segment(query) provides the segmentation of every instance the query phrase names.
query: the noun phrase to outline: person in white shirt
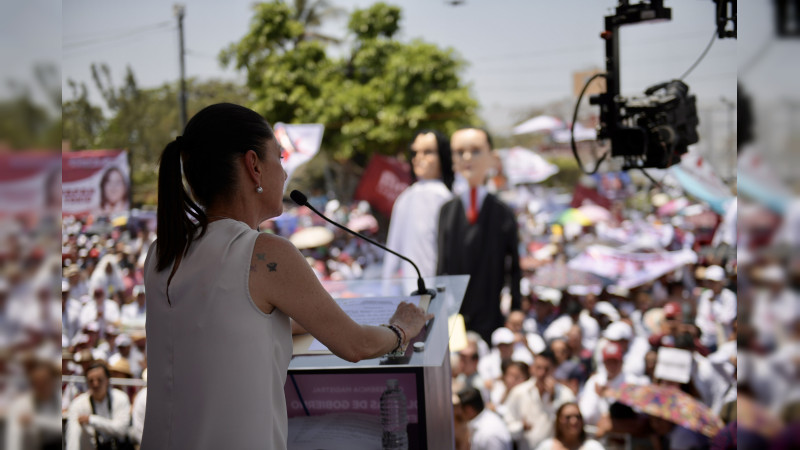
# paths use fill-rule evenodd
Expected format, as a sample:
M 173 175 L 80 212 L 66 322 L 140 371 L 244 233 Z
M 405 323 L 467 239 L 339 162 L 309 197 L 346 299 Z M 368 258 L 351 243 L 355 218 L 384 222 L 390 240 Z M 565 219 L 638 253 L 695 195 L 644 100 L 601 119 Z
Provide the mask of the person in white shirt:
M 576 324 L 580 326 L 582 334 L 582 346 L 592 352 L 596 346 L 600 331 L 598 321 L 588 314 L 582 314 L 583 308 L 578 300 L 573 300 L 563 305 L 564 314 L 551 323 L 545 332 L 543 336 L 547 342 L 551 342 L 552 340 L 565 337 L 570 328 Z
M 115 389 L 111 389 L 109 384 L 110 374 L 108 369 L 103 363 L 92 363 L 86 371 L 86 375 L 89 391 L 76 397 L 69 408 L 66 435 L 66 450 L 88 450 L 98 448 L 113 441 L 121 442 L 127 439 L 131 406 L 127 394 Z
M 705 269 L 705 278 L 710 288 L 702 292 L 698 300 L 695 323 L 701 331 L 700 342 L 712 352 L 725 341 L 724 337 L 730 334 L 732 321 L 737 315 L 737 296 L 731 291 L 724 287 L 726 280 L 725 270 L 720 266 L 712 265 Z M 723 340 L 719 340 L 721 333 Z
M 119 305 L 114 301 L 106 297 L 104 288 L 98 287 L 93 290 L 92 300 L 87 301 L 81 310 L 80 317 L 81 326 L 85 326 L 92 322 L 97 322 L 103 330 L 106 324 L 117 323 L 120 318 L 120 314 Z
M 132 406 L 132 420 L 129 434 L 133 442 L 140 445 L 143 431 L 146 407 L 147 393 L 147 388 L 146 386 L 137 393 Z M 142 380 L 146 382 L 147 380 L 147 370 L 145 369 L 142 373 Z
M 52 361 L 39 357 L 32 362 L 26 373 L 30 391 L 24 393 L 12 401 L 5 412 L 5 449 L 15 449 L 54 448 L 61 445 L 62 433 L 62 423 L 60 411 L 61 401 L 59 386 L 60 375 L 58 366 Z
M 459 400 L 465 417 L 469 422 L 471 450 L 512 450 L 511 436 L 504 421 L 495 412 L 484 408 L 484 402 L 480 392 L 474 388 L 466 388 L 458 393 Z
M 442 205 L 453 197 L 451 190 L 454 177 L 449 139 L 438 131 L 430 130 L 423 130 L 416 133 L 409 150 L 412 167 L 412 176 L 416 181 L 402 192 L 394 202 L 386 246 L 406 256 L 417 264 L 422 276 L 435 276 L 438 255 L 437 237 L 439 214 Z M 417 278 L 416 272 L 410 264 L 387 252 L 384 258 L 383 267 L 383 278 Z
M 533 450 L 546 439 L 553 436 L 556 411 L 563 403 L 575 401 L 575 396 L 569 388 L 557 382 L 552 374 L 556 360 L 549 348 L 536 356 L 531 371 L 531 379 L 513 388 L 509 394 L 506 403 L 507 410 L 504 418 L 508 426 L 509 431 L 520 450 Z
M 144 285 L 135 285 L 132 291 L 134 297 L 134 301 L 128 304 L 123 305 L 120 309 L 120 321 L 123 326 L 134 328 L 144 328 L 146 321 L 146 298 Z
M 507 328 L 503 327 L 496 329 L 492 334 L 492 340 L 493 348 L 489 354 L 479 360 L 478 371 L 484 381 L 494 381 L 499 379 L 502 375 L 502 370 L 501 366 L 503 361 L 510 360 L 523 362 L 529 365 L 533 363 L 533 355 L 524 343 L 518 346 L 518 342 L 513 332 Z M 523 343 L 525 338 L 522 335 Z
M 602 352 L 606 345 L 610 343 L 616 343 L 622 348 L 623 356 L 623 366 L 622 370 L 627 373 L 638 376 L 644 376 L 645 370 L 645 357 L 647 353 L 651 348 L 650 344 L 647 339 L 634 335 L 632 327 L 626 321 L 618 321 L 610 324 L 603 332 L 603 336 L 598 342 L 597 349 L 594 354 L 595 365 L 598 372 L 604 372 L 605 368 L 603 364 Z
M 71 341 L 80 330 L 81 327 L 79 317 L 81 309 L 81 305 L 79 301 L 70 296 L 70 287 L 68 281 L 62 281 L 62 301 L 61 305 L 62 311 L 62 335 Z
M 594 374 L 589 379 L 580 395 L 579 402 L 580 411 L 587 424 L 596 425 L 602 417 L 608 414 L 612 401 L 608 396 L 608 389 L 619 389 L 624 383 L 643 384 L 650 384 L 646 378 L 623 372 L 623 353 L 622 348 L 618 343 L 609 342 L 604 347 L 602 353 L 605 371 Z

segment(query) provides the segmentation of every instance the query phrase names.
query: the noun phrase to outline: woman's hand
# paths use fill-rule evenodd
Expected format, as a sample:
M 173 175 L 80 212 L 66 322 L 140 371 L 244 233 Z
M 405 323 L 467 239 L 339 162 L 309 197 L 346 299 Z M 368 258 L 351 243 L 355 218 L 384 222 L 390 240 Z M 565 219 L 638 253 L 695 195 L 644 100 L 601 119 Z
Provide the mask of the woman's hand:
M 406 333 L 405 342 L 402 343 L 403 346 L 407 345 L 409 341 L 418 335 L 426 322 L 435 316 L 432 314 L 427 314 L 420 308 L 408 302 L 401 302 L 388 323 L 400 327 Z

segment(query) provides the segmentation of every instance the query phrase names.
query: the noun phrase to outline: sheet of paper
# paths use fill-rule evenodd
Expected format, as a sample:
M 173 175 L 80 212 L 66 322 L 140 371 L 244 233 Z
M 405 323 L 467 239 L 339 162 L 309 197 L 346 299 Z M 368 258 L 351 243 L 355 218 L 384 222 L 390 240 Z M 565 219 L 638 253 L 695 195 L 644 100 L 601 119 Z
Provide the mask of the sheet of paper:
M 344 311 L 356 322 L 360 324 L 376 326 L 387 323 L 397 308 L 400 302 L 408 302 L 420 307 L 420 296 L 410 296 L 408 297 L 385 297 L 363 298 L 349 298 L 337 299 L 337 302 Z M 307 350 L 312 352 L 327 351 L 327 347 L 315 338 Z

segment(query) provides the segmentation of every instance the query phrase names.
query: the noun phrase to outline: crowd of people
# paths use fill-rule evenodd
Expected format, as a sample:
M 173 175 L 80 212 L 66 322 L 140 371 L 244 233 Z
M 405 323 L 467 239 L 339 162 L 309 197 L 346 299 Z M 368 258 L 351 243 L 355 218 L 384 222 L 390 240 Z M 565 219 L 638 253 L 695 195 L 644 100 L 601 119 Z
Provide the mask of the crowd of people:
M 485 185 L 485 173 L 458 172 L 466 160 L 474 172 L 482 149 L 468 144 L 454 147 L 455 182 L 440 189 L 418 175 L 416 201 L 435 190 L 439 206 L 459 199 L 447 214 L 453 225 L 440 218 L 414 236 L 436 248 L 438 265 L 428 249 L 409 249 L 393 228 L 404 221 L 393 216 L 387 233 L 396 249 L 423 260 L 424 276 L 469 272 L 473 268 L 463 265 L 482 244 L 461 241 L 442 244 L 442 227 L 481 224 L 498 233 L 481 209 L 486 204 L 511 217 L 516 230 L 498 241 L 506 253 L 498 253 L 499 275 L 477 297 L 467 298 L 465 345 L 451 349 L 452 387 L 458 448 L 488 449 L 611 448 L 708 448 L 716 441 L 726 449 L 737 430 L 752 442 L 767 442 L 798 419 L 796 343 L 800 335 L 800 311 L 792 284 L 798 275 L 786 271 L 784 261 L 770 253 L 740 261 L 720 249 L 737 243 L 699 242 L 700 230 L 676 212 L 668 215 L 658 211 L 665 195 L 656 188 L 647 194 L 650 209 L 625 206 L 625 197 L 614 199 L 609 219 L 579 224 L 559 224 L 553 218 L 568 205 L 532 206 L 534 196 L 555 197 L 555 191 L 530 186 L 512 187 Z M 131 217 L 126 223 L 112 223 L 103 218 L 65 217 L 62 222 L 62 273 L 61 374 L 83 376 L 86 382 L 62 382 L 61 412 L 66 419 L 66 448 L 85 448 L 93 442 L 110 441 L 126 445 L 141 442 L 147 371 L 145 321 L 147 298 L 143 276 L 144 262 L 155 236 L 152 222 Z M 635 285 L 623 286 L 610 280 L 542 285 L 537 273 L 554 264 L 563 266 L 590 245 L 619 235 L 639 239 L 631 230 L 665 229 L 638 250 L 647 253 L 687 249 L 697 257 Z M 333 280 L 408 276 L 401 265 L 372 246 L 331 227 L 332 238 L 301 249 L 320 280 Z M 681 391 L 715 419 L 706 428 L 692 427 L 693 421 L 670 420 L 620 397 L 623 388 L 630 385 Z M 260 231 L 290 237 L 300 230 L 327 225 L 306 209 L 287 205 L 281 218 L 260 224 Z M 320 195 L 311 200 L 340 222 L 371 213 L 364 202 L 346 205 Z M 432 159 L 445 140 L 435 137 L 412 147 L 411 160 Z M 37 367 L 53 369 L 52 359 L 31 358 L 28 383 L 35 384 Z M 461 245 L 458 261 L 448 268 L 441 254 Z M 675 349 L 688 358 L 685 366 L 669 368 L 674 354 L 661 349 Z M 47 329 L 27 329 L 22 319 L 18 327 L 30 336 L 47 336 Z M 31 281 L 28 286 L 47 301 L 46 289 L 36 288 L 46 281 Z M 464 227 L 459 239 L 477 239 Z M 129 379 L 110 389 L 110 379 Z M 378 234 L 381 230 L 371 227 L 361 231 Z M 439 167 L 433 178 L 443 177 Z

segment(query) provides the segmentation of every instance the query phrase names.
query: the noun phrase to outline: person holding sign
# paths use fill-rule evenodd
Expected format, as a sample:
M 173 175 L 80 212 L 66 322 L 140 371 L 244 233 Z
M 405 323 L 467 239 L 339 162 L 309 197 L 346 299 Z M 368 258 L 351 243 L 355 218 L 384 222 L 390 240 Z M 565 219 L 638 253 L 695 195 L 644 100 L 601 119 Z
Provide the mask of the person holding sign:
M 208 106 L 190 119 L 182 134 L 163 149 L 159 168 L 157 241 L 151 247 L 146 261 L 148 396 L 141 448 L 209 449 L 263 447 L 283 450 L 287 447 L 288 419 L 283 389 L 292 352 L 292 319 L 340 357 L 349 361 L 374 358 L 405 347 L 432 316 L 408 303 L 401 303 L 385 326 L 364 326 L 351 320 L 324 289 L 300 252 L 287 239 L 257 231 L 258 224 L 281 213 L 286 174 L 281 164 L 281 149 L 269 124 L 258 113 L 241 106 L 225 103 Z M 190 191 L 184 190 L 184 175 Z

